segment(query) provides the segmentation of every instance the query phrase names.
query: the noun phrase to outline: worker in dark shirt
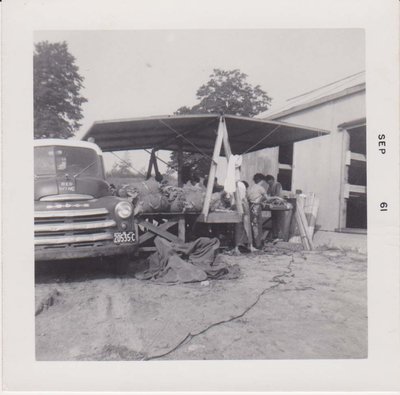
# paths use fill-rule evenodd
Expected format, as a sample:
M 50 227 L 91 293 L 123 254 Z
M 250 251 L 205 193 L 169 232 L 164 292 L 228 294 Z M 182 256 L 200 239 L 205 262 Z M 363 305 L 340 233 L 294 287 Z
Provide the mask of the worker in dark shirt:
M 282 186 L 279 182 L 275 181 L 275 178 L 271 175 L 266 175 L 265 178 L 265 182 L 266 182 L 268 186 L 267 191 L 267 195 L 270 197 L 281 197 L 282 191 Z
M 218 178 L 216 177 L 215 176 L 214 181 L 213 189 L 212 191 L 213 193 L 218 192 L 222 192 L 224 189 L 224 187 L 218 183 Z M 207 174 L 204 178 L 203 185 L 207 188 L 208 181 L 208 177 Z
M 268 185 L 267 192 L 267 200 L 274 200 L 275 197 L 281 198 L 282 192 L 282 186 L 279 182 L 275 181 L 275 178 L 271 175 L 265 175 L 265 181 Z M 279 235 L 279 218 L 281 214 L 279 211 L 272 211 L 271 214 L 272 228 L 268 238 L 273 239 L 277 239 Z

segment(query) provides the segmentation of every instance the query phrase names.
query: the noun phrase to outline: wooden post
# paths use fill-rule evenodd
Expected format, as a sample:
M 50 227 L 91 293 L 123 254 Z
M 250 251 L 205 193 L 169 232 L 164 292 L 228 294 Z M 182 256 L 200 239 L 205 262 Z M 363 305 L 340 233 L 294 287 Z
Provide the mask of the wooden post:
M 214 181 L 216 174 L 218 160 L 221 150 L 224 133 L 224 122 L 223 117 L 220 117 L 216 141 L 215 142 L 213 155 L 211 164 L 209 174 L 206 192 L 205 198 L 202 211 L 203 216 L 206 221 L 209 212 L 210 202 L 214 184 Z
M 148 168 L 146 178 L 146 180 L 150 179 L 154 160 L 154 152 L 152 151 L 150 155 L 149 165 Z
M 185 232 L 186 225 L 185 216 L 183 215 L 179 215 L 178 218 L 178 238 L 183 242 L 185 242 L 186 237 Z
M 309 227 L 308 226 L 306 217 L 304 213 L 303 207 L 299 206 L 297 209 L 298 214 L 301 220 L 301 223 L 308 243 L 311 250 L 315 249 L 314 248 L 312 240 L 312 235 L 310 235 Z
M 338 226 L 340 230 L 346 227 L 347 213 L 347 201 L 348 197 L 346 195 L 346 185 L 348 181 L 348 175 L 349 167 L 346 163 L 346 153 L 350 147 L 350 136 L 348 130 L 342 130 L 342 146 L 341 169 L 340 191 L 339 200 L 339 213 Z
M 183 185 L 182 173 L 183 165 L 183 156 L 182 143 L 180 139 L 179 140 L 178 144 L 177 159 L 177 164 L 178 170 L 177 168 L 178 178 L 177 176 L 178 182 L 178 187 L 182 187 Z
M 155 175 L 159 175 L 160 174 L 159 171 L 157 160 L 156 153 L 154 149 L 152 150 L 153 160 L 153 165 L 154 167 Z

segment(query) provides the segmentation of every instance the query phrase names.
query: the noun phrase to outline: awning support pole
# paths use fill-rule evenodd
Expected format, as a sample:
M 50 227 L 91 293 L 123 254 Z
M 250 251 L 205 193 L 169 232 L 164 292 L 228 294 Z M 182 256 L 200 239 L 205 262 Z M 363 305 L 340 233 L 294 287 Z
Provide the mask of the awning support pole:
M 178 142 L 177 159 L 177 171 L 178 187 L 182 187 L 183 185 L 183 155 L 182 142 L 180 138 Z
M 146 180 L 150 179 L 153 165 L 154 163 L 154 151 L 151 151 L 149 162 L 148 170 L 147 171 Z
M 157 159 L 156 154 L 154 149 L 153 149 L 150 154 L 149 166 L 147 171 L 146 180 L 150 179 L 153 166 L 154 166 L 154 169 L 156 178 L 161 175 L 160 174 L 158 167 Z

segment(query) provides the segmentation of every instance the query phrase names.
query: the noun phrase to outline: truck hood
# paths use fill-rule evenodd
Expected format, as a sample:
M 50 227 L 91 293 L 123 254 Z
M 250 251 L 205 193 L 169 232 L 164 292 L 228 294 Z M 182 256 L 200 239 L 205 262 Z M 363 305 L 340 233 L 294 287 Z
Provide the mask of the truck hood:
M 76 179 L 69 177 L 68 178 L 64 177 L 49 177 L 36 179 L 34 187 L 34 200 L 37 201 L 45 197 L 60 195 L 79 194 L 92 196 L 94 198 L 98 198 L 112 195 L 107 182 L 98 178 L 84 177 L 80 177 Z

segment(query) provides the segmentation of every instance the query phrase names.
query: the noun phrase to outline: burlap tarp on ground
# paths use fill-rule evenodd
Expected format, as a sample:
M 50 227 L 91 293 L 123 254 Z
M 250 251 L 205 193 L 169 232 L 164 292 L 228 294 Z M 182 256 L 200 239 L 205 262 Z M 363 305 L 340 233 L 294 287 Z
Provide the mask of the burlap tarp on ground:
M 162 238 L 158 237 L 154 241 L 157 251 L 147 259 L 147 268 L 134 276 L 141 280 L 152 280 L 158 283 L 184 283 L 204 281 L 207 279 L 230 279 L 239 277 L 239 270 L 238 266 L 228 266 L 224 261 L 222 256 L 217 254 L 220 243 L 218 239 L 203 237 L 189 243 L 172 243 Z

